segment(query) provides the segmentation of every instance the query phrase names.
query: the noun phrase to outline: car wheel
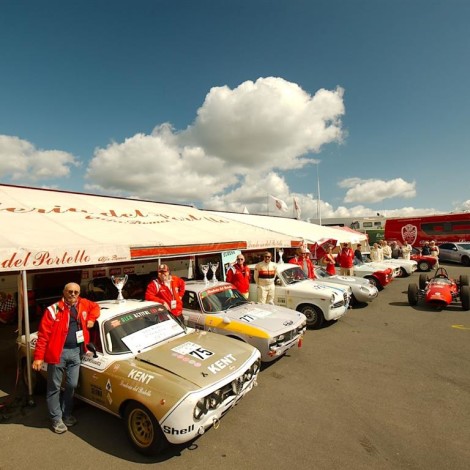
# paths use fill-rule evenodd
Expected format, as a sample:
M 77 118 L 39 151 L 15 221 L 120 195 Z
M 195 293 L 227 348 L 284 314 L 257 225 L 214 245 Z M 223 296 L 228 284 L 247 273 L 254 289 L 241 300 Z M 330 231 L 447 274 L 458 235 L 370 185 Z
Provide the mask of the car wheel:
M 418 267 L 419 271 L 429 271 L 430 269 L 430 264 L 426 261 L 421 261 L 418 263 Z
M 376 287 L 379 291 L 383 290 L 383 286 L 381 284 L 375 277 L 371 276 L 365 276 L 365 279 L 368 279 L 371 284 Z
M 466 275 L 460 275 L 460 280 L 459 278 L 460 284 L 460 286 L 468 286 L 469 284 L 468 276 Z
M 408 273 L 407 273 L 406 269 L 400 266 L 399 268 L 399 272 L 398 277 L 402 278 L 404 277 L 408 277 Z
M 321 310 L 318 306 L 310 305 L 304 305 L 299 308 L 299 311 L 305 315 L 307 323 L 307 327 L 314 329 L 318 329 L 323 324 L 324 318 L 323 314 Z
M 411 306 L 413 306 L 417 304 L 418 302 L 418 286 L 415 284 L 409 284 L 408 289 L 408 301 Z
M 145 455 L 155 455 L 162 451 L 168 444 L 168 442 L 164 435 L 158 422 L 154 416 L 145 406 L 135 402 L 130 402 L 125 409 L 125 416 L 127 432 L 130 441 L 137 451 Z
M 467 256 L 463 256 L 461 259 L 462 264 L 465 266 L 470 266 L 470 258 Z
M 470 310 L 470 288 L 468 285 L 464 285 L 463 287 L 462 285 L 460 292 L 460 296 L 462 304 L 462 310 L 466 311 Z
M 31 382 L 32 386 L 31 389 L 33 394 L 40 394 L 44 393 L 47 387 L 47 382 L 45 378 L 38 372 L 32 369 L 31 370 Z M 23 358 L 21 365 L 21 374 L 23 382 L 28 391 L 28 370 L 26 358 Z
M 422 290 L 424 290 L 428 281 L 428 276 L 425 274 L 421 274 L 419 277 L 419 288 Z

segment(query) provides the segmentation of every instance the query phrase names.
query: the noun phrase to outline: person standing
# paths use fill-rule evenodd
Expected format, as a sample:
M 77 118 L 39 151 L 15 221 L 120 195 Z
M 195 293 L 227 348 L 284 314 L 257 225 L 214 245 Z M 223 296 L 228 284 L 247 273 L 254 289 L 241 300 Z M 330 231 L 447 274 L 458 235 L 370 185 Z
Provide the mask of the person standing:
M 421 254 L 425 256 L 431 256 L 430 245 L 429 241 L 425 241 L 423 246 L 421 250 Z
M 410 260 L 411 257 L 412 247 L 409 243 L 410 242 L 405 241 L 401 248 L 402 255 L 404 259 L 409 260 Z
M 270 252 L 265 252 L 263 256 L 263 261 L 256 264 L 254 271 L 254 280 L 257 286 L 258 303 L 274 303 L 275 289 L 275 285 L 274 283 L 277 272 L 277 264 L 271 261 L 272 257 Z
M 311 251 L 304 247 L 297 250 L 295 257 L 291 258 L 288 262 L 291 264 L 295 264 L 299 266 L 303 271 L 308 278 L 312 279 L 316 278 L 313 264 L 309 256 Z
M 335 265 L 336 262 L 332 252 L 333 252 L 333 248 L 330 244 L 327 249 L 326 253 L 322 259 L 322 263 L 326 266 L 326 270 L 328 274 L 334 275 L 336 274 L 336 270 Z
M 239 254 L 236 258 L 236 263 L 228 268 L 226 275 L 226 281 L 234 285 L 244 298 L 248 299 L 249 295 L 250 275 L 250 269 L 245 263 L 245 259 L 243 255 Z
M 185 281 L 177 276 L 171 275 L 168 265 L 163 264 L 158 267 L 157 274 L 157 279 L 153 280 L 148 284 L 145 295 L 145 300 L 158 302 L 164 305 L 173 315 L 178 316 L 182 314 L 183 305 L 182 298 L 185 292 Z
M 391 247 L 386 240 L 382 240 L 381 243 L 382 251 L 383 255 L 383 259 L 390 260 L 388 259 L 392 259 L 392 251 Z
M 438 260 L 439 253 L 439 249 L 437 245 L 433 239 L 429 244 L 430 252 L 430 256 L 431 256 L 436 259 L 436 263 L 433 268 L 437 270 L 439 267 L 439 258 Z
M 337 257 L 337 261 L 340 267 L 340 274 L 346 276 L 353 276 L 354 272 L 353 266 L 354 256 L 354 252 L 348 243 L 343 243 L 342 248 L 340 252 Z
M 78 383 L 81 359 L 81 355 L 87 351 L 86 346 L 89 342 L 89 333 L 88 329 L 93 327 L 94 323 L 100 314 L 99 304 L 80 297 L 80 286 L 75 283 L 68 283 L 63 289 L 63 298 L 46 309 L 40 323 L 32 367 L 36 371 L 40 371 L 45 361 L 48 365 L 47 370 L 47 384 L 46 401 L 54 432 L 60 434 L 66 432 L 68 428 L 76 424 L 77 420 L 72 414 L 73 408 L 73 396 Z M 61 386 L 65 375 L 64 393 L 61 397 Z
M 357 244 L 354 253 L 354 257 L 359 261 L 362 263 L 363 261 L 362 253 L 361 248 L 361 244 Z

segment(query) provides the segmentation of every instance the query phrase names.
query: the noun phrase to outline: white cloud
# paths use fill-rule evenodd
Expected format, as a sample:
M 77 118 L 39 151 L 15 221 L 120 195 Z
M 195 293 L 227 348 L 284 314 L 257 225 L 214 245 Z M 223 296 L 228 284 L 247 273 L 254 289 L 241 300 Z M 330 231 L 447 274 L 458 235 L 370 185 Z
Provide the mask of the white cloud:
M 100 191 L 131 194 L 138 197 L 155 199 L 163 201 L 186 202 L 212 200 L 214 204 L 223 198 L 229 206 L 238 192 L 245 191 L 240 183 L 247 179 L 254 182 L 251 174 L 284 169 L 300 168 L 315 161 L 305 155 L 319 150 L 322 146 L 331 142 L 342 142 L 341 118 L 344 113 L 343 91 L 340 87 L 333 91 L 320 90 L 312 97 L 297 85 L 279 78 L 269 77 L 243 83 L 233 90 L 225 86 L 211 89 L 191 126 L 179 133 L 174 131 L 168 123 L 155 128 L 151 135 L 138 134 L 120 143 L 112 143 L 105 148 L 97 149 L 87 171 L 89 186 Z M 269 188 L 263 188 L 265 194 Z
M 400 178 L 393 179 L 388 181 L 384 180 L 374 179 L 363 180 L 359 178 L 349 178 L 340 182 L 339 186 L 343 188 L 348 188 L 344 200 L 345 203 L 356 203 L 360 202 L 375 203 L 380 202 L 384 200 L 398 197 L 403 198 L 411 198 L 416 196 L 416 182 L 408 182 Z
M 70 167 L 79 165 L 78 160 L 71 154 L 57 150 L 38 150 L 30 143 L 17 137 L 12 136 L 0 135 L 0 176 L 13 181 L 35 181 L 68 177 L 70 174 Z

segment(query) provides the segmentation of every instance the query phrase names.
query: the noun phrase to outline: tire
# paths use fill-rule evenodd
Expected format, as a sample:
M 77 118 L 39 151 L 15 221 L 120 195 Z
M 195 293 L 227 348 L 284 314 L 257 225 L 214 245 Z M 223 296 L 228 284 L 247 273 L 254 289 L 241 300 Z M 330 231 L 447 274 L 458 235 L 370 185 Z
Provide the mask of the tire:
M 460 297 L 462 305 L 462 310 L 466 311 L 470 311 L 470 287 L 467 285 L 465 285 L 461 287 L 460 293 Z
M 465 266 L 470 266 L 470 258 L 467 256 L 463 256 L 461 259 L 462 264 Z
M 410 276 L 409 275 L 406 270 L 406 269 L 400 266 L 399 269 L 399 273 L 398 277 L 402 278 L 406 277 Z
M 168 446 L 168 442 L 162 431 L 158 422 L 152 413 L 142 404 L 135 402 L 130 402 L 125 409 L 125 418 L 127 434 L 133 446 L 139 453 L 150 456 L 158 454 Z
M 413 306 L 417 305 L 418 301 L 418 286 L 415 284 L 409 284 L 408 289 L 408 301 L 409 305 Z
M 298 310 L 306 316 L 307 322 L 307 327 L 313 329 L 317 329 L 321 327 L 324 321 L 324 317 L 323 313 L 319 307 L 314 305 L 302 305 Z
M 375 277 L 371 276 L 365 276 L 365 279 L 368 279 L 371 283 L 372 284 L 380 291 L 382 291 L 384 288 L 381 284 Z
M 419 289 L 424 290 L 428 281 L 428 276 L 425 274 L 420 274 L 419 279 Z
M 430 271 L 431 268 L 429 263 L 426 261 L 420 261 L 418 264 L 418 270 L 421 271 Z
M 459 278 L 460 284 L 460 286 L 468 286 L 469 284 L 468 276 L 466 275 L 460 275 L 460 280 Z

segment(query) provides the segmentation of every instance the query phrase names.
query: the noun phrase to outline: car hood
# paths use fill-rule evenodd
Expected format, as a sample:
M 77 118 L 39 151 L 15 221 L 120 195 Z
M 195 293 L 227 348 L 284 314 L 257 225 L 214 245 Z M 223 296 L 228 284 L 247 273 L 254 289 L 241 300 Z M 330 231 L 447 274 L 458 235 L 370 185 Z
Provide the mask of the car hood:
M 337 300 L 343 299 L 344 292 L 350 293 L 352 289 L 348 286 L 341 286 L 336 283 L 326 281 L 326 282 L 309 279 L 305 279 L 292 284 L 287 285 L 286 288 L 289 293 L 299 293 L 310 296 L 314 295 L 323 298 L 334 295 Z
M 296 311 L 276 305 L 251 303 L 235 307 L 219 313 L 217 315 L 205 314 L 205 326 L 224 327 L 222 326 L 227 325 L 228 329 L 233 329 L 234 325 L 228 326 L 232 322 L 239 322 L 243 325 L 243 329 L 246 334 L 250 334 L 250 327 L 264 330 L 270 336 L 275 336 L 283 332 L 300 326 L 306 322 L 306 317 L 302 314 Z M 252 331 L 254 335 L 259 336 L 259 334 Z
M 360 277 L 354 276 L 349 276 L 333 275 L 328 279 L 332 282 L 344 284 L 351 286 L 370 286 L 370 282 L 366 279 Z
M 240 368 L 252 363 L 260 354 L 253 346 L 221 335 L 203 331 L 196 332 L 183 336 L 167 343 L 138 354 L 134 357 L 141 368 L 153 370 L 161 369 L 193 383 L 202 388 L 213 383 L 215 378 L 219 381 L 233 374 Z

